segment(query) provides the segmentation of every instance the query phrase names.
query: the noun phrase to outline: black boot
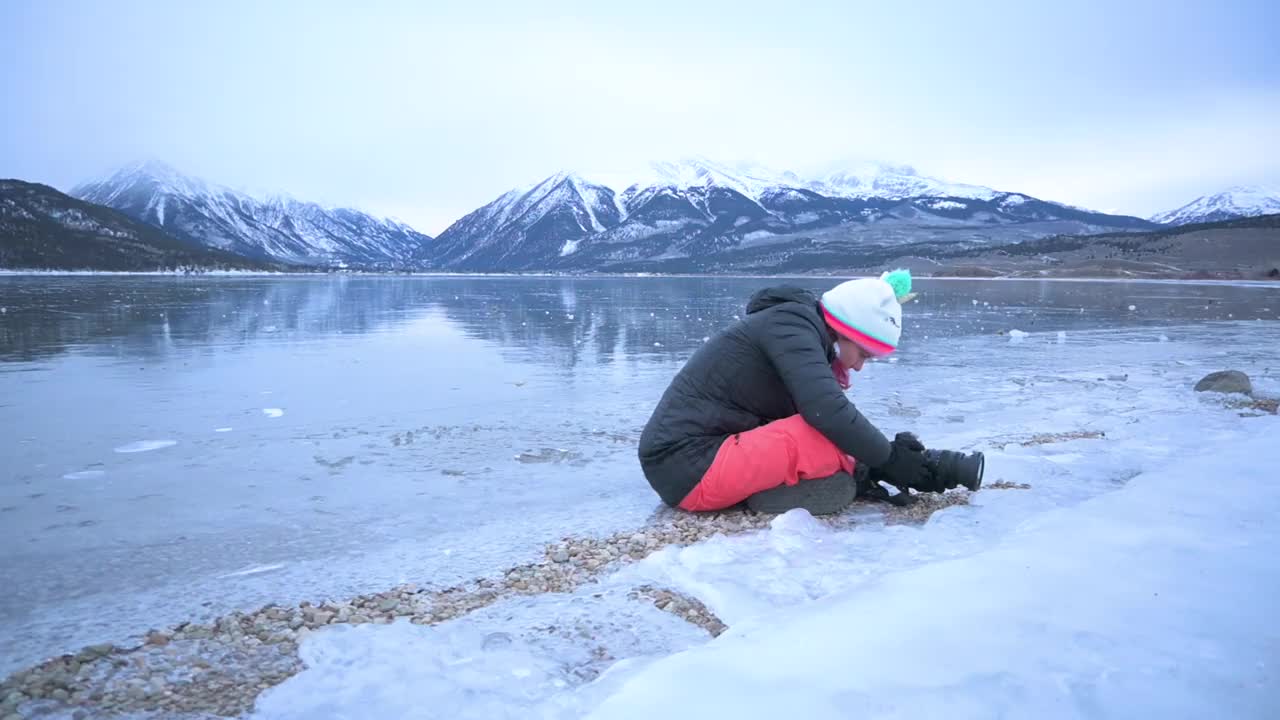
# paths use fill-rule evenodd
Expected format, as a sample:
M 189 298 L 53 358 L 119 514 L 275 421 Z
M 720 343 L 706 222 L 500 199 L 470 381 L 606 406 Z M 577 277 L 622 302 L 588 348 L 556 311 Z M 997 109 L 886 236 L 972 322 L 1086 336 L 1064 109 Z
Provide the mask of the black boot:
M 783 485 L 751 495 L 746 501 L 749 508 L 757 513 L 780 514 L 796 508 L 802 508 L 816 516 L 836 513 L 850 505 L 855 498 L 857 487 L 853 477 L 842 471 L 828 477 L 802 480 L 795 485 Z

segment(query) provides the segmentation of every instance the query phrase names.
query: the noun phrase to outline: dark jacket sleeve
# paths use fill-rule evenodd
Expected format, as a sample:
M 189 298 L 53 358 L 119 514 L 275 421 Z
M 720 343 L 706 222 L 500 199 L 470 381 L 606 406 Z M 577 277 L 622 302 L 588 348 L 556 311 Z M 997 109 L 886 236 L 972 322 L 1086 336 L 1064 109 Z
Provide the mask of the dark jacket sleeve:
M 802 305 L 776 307 L 770 322 L 762 326 L 758 339 L 765 353 L 773 364 L 803 418 L 844 452 L 871 467 L 877 467 L 887 462 L 891 449 L 889 441 L 849 400 L 835 379 L 818 328 L 806 317 Z

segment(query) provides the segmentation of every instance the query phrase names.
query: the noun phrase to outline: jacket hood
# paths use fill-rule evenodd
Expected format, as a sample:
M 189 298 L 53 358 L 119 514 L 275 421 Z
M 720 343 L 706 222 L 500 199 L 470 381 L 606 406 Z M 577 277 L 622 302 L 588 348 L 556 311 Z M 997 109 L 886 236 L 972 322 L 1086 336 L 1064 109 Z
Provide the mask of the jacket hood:
M 751 296 L 746 308 L 746 314 L 755 313 L 773 306 L 789 302 L 795 302 L 812 306 L 816 305 L 818 297 L 809 291 L 795 286 L 776 286 L 762 289 Z

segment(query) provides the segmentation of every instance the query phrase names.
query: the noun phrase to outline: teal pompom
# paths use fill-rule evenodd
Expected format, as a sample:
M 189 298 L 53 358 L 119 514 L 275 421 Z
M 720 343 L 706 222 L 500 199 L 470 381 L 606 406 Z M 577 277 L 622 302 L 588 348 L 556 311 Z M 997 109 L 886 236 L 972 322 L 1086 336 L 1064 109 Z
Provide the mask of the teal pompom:
M 903 269 L 900 269 L 884 273 L 882 277 L 891 287 L 899 301 L 904 301 L 907 296 L 911 293 L 912 285 L 912 279 L 909 270 Z

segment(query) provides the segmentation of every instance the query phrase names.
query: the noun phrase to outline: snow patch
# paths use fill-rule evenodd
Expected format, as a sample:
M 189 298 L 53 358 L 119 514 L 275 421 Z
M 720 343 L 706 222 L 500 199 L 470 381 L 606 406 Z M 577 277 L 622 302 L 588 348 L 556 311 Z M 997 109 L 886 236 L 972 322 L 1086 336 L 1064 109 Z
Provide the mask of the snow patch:
M 278 418 L 284 416 L 284 410 L 280 408 L 264 408 L 262 411 L 265 416 L 272 418 Z
M 1279 540 L 1280 485 L 1267 481 L 1280 459 L 1276 420 L 1263 420 L 1242 433 L 1230 458 L 1211 450 L 1132 479 L 1126 487 L 1028 522 L 986 552 L 894 573 L 815 602 L 806 602 L 742 620 L 716 641 L 639 668 L 622 669 L 621 687 L 589 715 L 596 720 L 684 716 L 690 707 L 715 707 L 717 716 L 835 718 L 869 716 L 975 718 L 992 717 L 1267 717 L 1280 701 L 1272 670 L 1278 633 L 1271 618 L 1280 569 L 1271 552 Z M 773 565 L 779 583 L 796 564 L 825 565 L 830 575 L 854 570 L 836 563 L 827 547 L 837 536 L 804 526 L 799 532 L 773 529 L 777 549 L 751 544 L 756 565 Z M 735 537 L 722 544 L 728 554 L 752 540 Z M 907 546 L 917 542 L 909 532 L 901 539 Z

